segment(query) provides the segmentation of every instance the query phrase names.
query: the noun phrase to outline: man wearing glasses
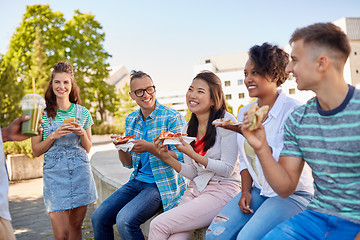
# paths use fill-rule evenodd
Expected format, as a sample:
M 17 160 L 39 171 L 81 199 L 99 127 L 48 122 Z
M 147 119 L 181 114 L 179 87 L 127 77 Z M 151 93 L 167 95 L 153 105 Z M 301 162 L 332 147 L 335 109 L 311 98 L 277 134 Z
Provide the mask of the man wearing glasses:
M 132 239 L 139 240 L 144 238 L 139 225 L 145 222 L 161 209 L 165 211 L 177 205 L 186 187 L 186 183 L 183 177 L 170 167 L 164 163 L 158 158 L 153 140 L 163 130 L 175 133 L 180 132 L 185 122 L 184 118 L 177 111 L 163 105 L 159 104 L 155 97 L 156 91 L 153 81 L 149 75 L 141 71 L 132 71 L 130 82 L 130 95 L 140 108 L 127 116 L 125 123 L 125 134 L 135 136 L 134 146 L 130 152 L 124 152 L 119 149 L 119 157 L 124 166 L 130 168 L 135 168 L 129 181 L 110 196 L 96 209 L 92 216 L 92 222 L 94 230 L 95 239 L 114 239 L 113 230 L 113 225 L 116 223 L 121 239 L 131 240 Z M 179 161 L 183 161 L 182 153 L 176 150 L 175 146 L 168 146 L 171 152 Z

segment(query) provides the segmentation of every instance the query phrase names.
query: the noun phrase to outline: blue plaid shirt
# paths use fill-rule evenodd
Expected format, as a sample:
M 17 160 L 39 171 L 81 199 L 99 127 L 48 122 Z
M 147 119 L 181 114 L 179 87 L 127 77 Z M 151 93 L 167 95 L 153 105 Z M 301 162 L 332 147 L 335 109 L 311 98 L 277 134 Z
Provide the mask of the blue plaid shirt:
M 150 164 L 155 181 L 161 195 L 164 211 L 171 209 L 179 203 L 180 198 L 184 192 L 187 186 L 187 181 L 172 168 L 150 153 L 149 158 Z M 182 127 L 185 123 L 185 120 L 181 114 L 175 110 L 160 104 L 156 101 L 155 110 L 145 119 L 148 131 L 148 139 L 152 139 L 159 135 L 162 130 L 170 131 L 174 133 L 181 132 Z M 143 133 L 143 118 L 140 109 L 138 109 L 128 115 L 125 121 L 125 134 L 135 136 L 135 139 L 142 139 Z M 131 152 L 132 162 L 132 166 L 134 170 L 130 178 L 133 179 L 136 175 L 139 169 L 141 154 L 137 153 Z M 179 161 L 183 162 L 183 155 L 173 145 L 169 145 L 169 150 L 175 151 L 177 153 Z

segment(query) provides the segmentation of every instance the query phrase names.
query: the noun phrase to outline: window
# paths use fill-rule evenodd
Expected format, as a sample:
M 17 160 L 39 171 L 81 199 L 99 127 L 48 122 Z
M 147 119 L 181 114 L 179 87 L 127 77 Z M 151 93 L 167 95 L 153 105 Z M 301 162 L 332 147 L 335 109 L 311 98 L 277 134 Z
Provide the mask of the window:
M 231 100 L 232 99 L 232 95 L 230 94 L 226 94 L 225 96 L 226 100 Z
M 296 89 L 293 88 L 289 89 L 289 94 L 295 94 L 295 90 Z
M 244 80 L 242 79 L 240 79 L 236 82 L 238 82 L 238 85 L 243 85 L 244 84 Z
M 205 63 L 211 63 L 211 61 L 212 60 L 209 59 L 205 60 Z
M 238 96 L 239 99 L 245 98 L 245 94 L 243 93 L 239 93 Z
M 293 77 L 293 73 L 290 73 L 289 76 L 289 80 L 295 80 L 294 75 Z
M 226 86 L 231 86 L 231 82 L 229 81 L 225 81 L 224 84 Z

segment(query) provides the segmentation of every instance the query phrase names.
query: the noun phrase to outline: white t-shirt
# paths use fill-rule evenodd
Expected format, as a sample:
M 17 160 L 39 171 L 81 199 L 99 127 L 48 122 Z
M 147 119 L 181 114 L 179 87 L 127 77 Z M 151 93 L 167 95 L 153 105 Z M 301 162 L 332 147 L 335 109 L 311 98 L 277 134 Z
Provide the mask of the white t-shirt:
M 11 220 L 9 209 L 8 196 L 8 191 L 9 187 L 8 176 L 5 163 L 5 156 L 4 152 L 3 143 L 1 132 L 1 126 L 0 129 L 0 217 L 7 220 Z
M 272 154 L 275 160 L 278 161 L 283 145 L 284 124 L 286 120 L 295 107 L 299 105 L 297 101 L 287 96 L 280 90 L 278 90 L 278 96 L 273 106 L 268 113 L 268 117 L 263 124 L 265 129 L 267 141 L 272 150 Z M 246 141 L 242 134 L 237 134 L 237 140 L 239 153 L 240 167 L 240 172 L 247 168 L 253 180 L 253 185 L 261 190 L 260 194 L 267 197 L 272 197 L 277 195 L 267 182 L 264 175 L 260 162 L 251 146 Z M 296 191 L 305 191 L 312 194 L 314 193 L 313 180 L 309 166 L 305 163 Z M 245 106 L 239 110 L 238 121 L 242 121 L 245 113 L 253 103 L 258 103 L 255 101 Z

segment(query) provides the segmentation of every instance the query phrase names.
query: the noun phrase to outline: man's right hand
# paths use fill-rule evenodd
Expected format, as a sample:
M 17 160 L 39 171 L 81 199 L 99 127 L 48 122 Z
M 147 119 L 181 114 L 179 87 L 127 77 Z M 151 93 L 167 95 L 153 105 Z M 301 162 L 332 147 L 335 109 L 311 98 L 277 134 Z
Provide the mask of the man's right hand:
M 139 139 L 132 142 L 136 145 L 134 145 L 131 151 L 137 153 L 149 152 L 153 154 L 156 150 L 155 145 L 152 143 L 145 141 L 147 140 Z
M 248 214 L 255 212 L 250 208 L 251 199 L 252 197 L 250 192 L 243 192 L 242 191 L 240 200 L 238 204 L 243 214 Z
M 2 134 L 3 142 L 10 141 L 22 141 L 27 139 L 30 137 L 22 135 L 21 132 L 22 123 L 29 120 L 31 118 L 28 116 L 22 116 L 11 122 L 11 124 L 7 127 L 2 129 Z

